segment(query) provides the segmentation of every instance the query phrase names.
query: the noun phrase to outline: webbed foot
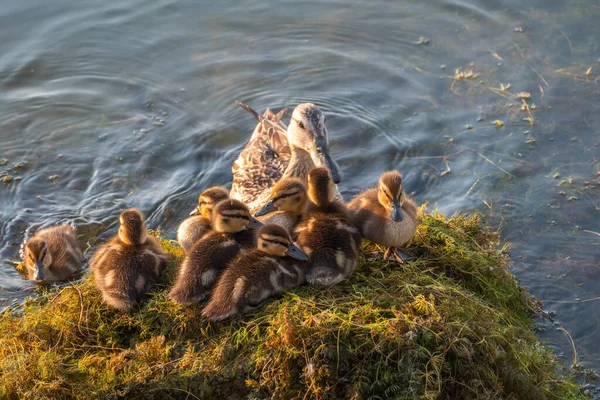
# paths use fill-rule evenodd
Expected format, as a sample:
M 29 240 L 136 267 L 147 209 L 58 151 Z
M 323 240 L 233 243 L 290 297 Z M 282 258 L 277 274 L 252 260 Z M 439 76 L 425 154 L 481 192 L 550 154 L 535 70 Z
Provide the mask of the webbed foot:
M 392 247 L 389 247 L 386 251 L 384 255 L 384 259 L 390 261 L 396 261 L 401 264 L 405 263 L 409 259 L 415 258 L 415 256 L 404 249 Z

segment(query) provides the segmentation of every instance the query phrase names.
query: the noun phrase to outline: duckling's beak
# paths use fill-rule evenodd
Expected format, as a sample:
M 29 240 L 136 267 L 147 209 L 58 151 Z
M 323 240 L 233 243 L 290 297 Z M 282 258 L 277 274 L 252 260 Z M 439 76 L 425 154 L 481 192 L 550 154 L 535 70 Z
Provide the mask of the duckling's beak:
M 256 229 L 257 229 L 263 226 L 263 225 L 258 219 L 251 217 L 249 217 L 249 222 L 250 220 L 249 227 Z
M 328 145 L 327 141 L 325 137 L 316 137 L 316 147 L 315 154 L 311 154 L 313 161 L 317 165 L 324 166 L 329 169 L 332 177 L 333 182 L 336 184 L 340 183 L 342 179 L 342 174 L 341 170 L 339 166 L 330 154 Z
M 200 214 L 200 208 L 198 207 L 194 208 L 189 214 L 189 216 L 194 216 Z
M 392 201 L 392 204 L 390 210 L 392 220 L 397 222 L 403 220 L 403 214 L 399 200 L 398 201 L 397 199 Z
M 41 281 L 44 279 L 45 275 L 44 267 L 42 262 L 36 262 L 35 265 L 35 267 L 33 279 L 37 281 Z
M 272 200 L 271 200 L 265 204 L 259 211 L 255 213 L 255 216 L 259 217 L 270 213 L 278 210 L 277 208 Z
M 304 261 L 308 261 L 309 259 L 308 255 L 302 251 L 299 247 L 294 244 L 290 244 L 288 250 L 286 254 L 287 255 L 296 259 Z

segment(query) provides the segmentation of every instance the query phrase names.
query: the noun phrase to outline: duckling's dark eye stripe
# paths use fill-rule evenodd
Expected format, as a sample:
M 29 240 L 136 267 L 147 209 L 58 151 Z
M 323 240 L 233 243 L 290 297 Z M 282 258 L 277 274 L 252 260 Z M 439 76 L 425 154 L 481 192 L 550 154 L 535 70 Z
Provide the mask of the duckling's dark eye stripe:
M 297 190 L 296 192 L 283 194 L 272 199 L 272 201 L 276 201 L 281 199 L 290 197 L 295 195 L 299 193 Z
M 233 218 L 237 218 L 241 219 L 250 220 L 250 217 L 246 215 L 240 214 L 223 214 L 224 217 Z
M 391 198 L 393 197 L 389 195 L 385 188 L 382 187 L 382 190 L 386 196 L 390 201 L 394 200 Z
M 276 244 L 281 245 L 287 247 L 289 246 L 289 243 L 284 242 L 276 240 L 261 238 L 264 242 L 267 242 Z

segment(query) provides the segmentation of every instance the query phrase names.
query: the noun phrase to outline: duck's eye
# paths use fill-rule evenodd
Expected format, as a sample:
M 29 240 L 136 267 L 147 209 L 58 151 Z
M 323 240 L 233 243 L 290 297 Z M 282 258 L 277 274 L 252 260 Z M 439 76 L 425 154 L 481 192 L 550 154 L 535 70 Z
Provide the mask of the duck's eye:
M 327 121 L 326 117 L 324 117 L 324 123 L 328 122 Z
M 304 129 L 304 125 L 302 121 L 297 121 L 297 124 L 300 129 Z

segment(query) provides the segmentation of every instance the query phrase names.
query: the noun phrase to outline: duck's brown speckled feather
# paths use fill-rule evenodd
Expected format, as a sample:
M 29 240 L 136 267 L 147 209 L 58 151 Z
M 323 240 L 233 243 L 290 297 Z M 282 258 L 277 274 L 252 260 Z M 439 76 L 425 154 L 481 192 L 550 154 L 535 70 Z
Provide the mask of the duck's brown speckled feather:
M 233 182 L 230 197 L 244 202 L 253 213 L 268 201 L 270 188 L 281 178 L 289 163 L 291 156 L 290 147 L 287 140 L 286 127 L 281 120 L 287 109 L 281 110 L 277 115 L 267 109 L 262 117 L 244 103 L 239 104 L 259 120 L 251 138 L 232 166 Z

